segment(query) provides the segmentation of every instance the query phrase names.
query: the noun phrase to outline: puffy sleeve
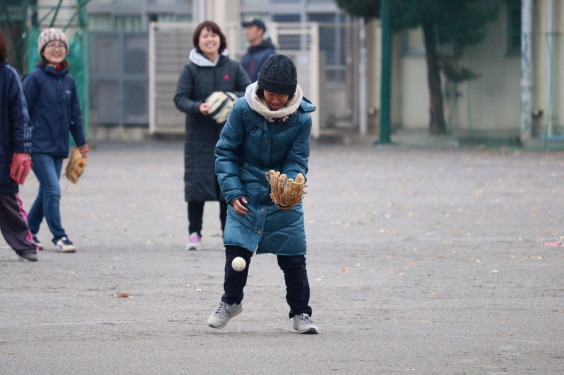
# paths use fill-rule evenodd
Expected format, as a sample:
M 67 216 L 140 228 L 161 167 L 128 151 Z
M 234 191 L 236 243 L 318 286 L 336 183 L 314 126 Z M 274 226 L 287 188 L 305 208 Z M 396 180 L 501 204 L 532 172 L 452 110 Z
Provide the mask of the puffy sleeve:
M 295 179 L 298 173 L 302 173 L 305 177 L 308 171 L 308 162 L 310 151 L 310 135 L 312 127 L 311 114 L 302 112 L 297 114 L 301 116 L 300 121 L 300 127 L 297 133 L 294 141 L 287 154 L 282 171 L 290 178 Z
M 244 124 L 242 118 L 242 110 L 245 103 L 244 99 L 239 99 L 234 106 L 228 120 L 222 130 L 215 149 L 216 162 L 215 160 L 215 170 L 221 190 L 228 204 L 230 204 L 236 199 L 243 197 L 245 194 L 245 190 L 241 181 L 239 168 L 241 147 L 244 141 L 245 133 Z
M 70 121 L 69 128 L 75 142 L 78 147 L 82 146 L 86 144 L 85 134 L 84 133 L 79 100 L 76 85 L 73 78 L 69 76 L 71 83 L 72 98 L 71 105 Z
M 190 71 L 189 63 L 187 64 L 182 71 L 178 81 L 176 90 L 174 98 L 174 102 L 177 109 L 185 113 L 192 114 L 196 114 L 200 113 L 199 108 L 201 101 L 195 101 L 191 99 L 191 95 L 193 91 L 194 87 L 194 80 Z
M 9 103 L 9 115 L 11 130 L 13 150 L 16 153 L 31 153 L 31 144 L 32 128 L 30 125 L 29 115 L 22 84 L 16 71 L 11 69 L 10 70 L 13 74 L 10 85 L 10 94 L 8 99 Z

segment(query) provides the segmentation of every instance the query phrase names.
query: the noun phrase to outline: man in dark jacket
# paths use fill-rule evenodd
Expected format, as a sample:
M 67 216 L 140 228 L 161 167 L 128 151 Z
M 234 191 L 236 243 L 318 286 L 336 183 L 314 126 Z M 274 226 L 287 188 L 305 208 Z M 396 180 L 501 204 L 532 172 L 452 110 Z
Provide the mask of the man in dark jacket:
M 11 166 L 17 158 L 28 158 L 31 151 L 31 141 L 32 129 L 29 123 L 29 117 L 21 82 L 18 74 L 15 69 L 6 63 L 7 48 L 5 39 L 0 29 L 0 229 L 8 245 L 24 260 L 37 261 L 37 248 L 33 240 L 27 222 L 26 213 L 18 196 L 18 183 L 11 177 Z
M 275 46 L 269 38 L 263 40 L 263 35 L 266 30 L 266 26 L 262 20 L 255 18 L 250 18 L 247 22 L 243 22 L 242 25 L 245 29 L 245 34 L 247 41 L 250 45 L 247 51 L 242 58 L 242 65 L 252 82 L 257 81 L 258 73 L 262 65 L 271 55 L 275 54 Z

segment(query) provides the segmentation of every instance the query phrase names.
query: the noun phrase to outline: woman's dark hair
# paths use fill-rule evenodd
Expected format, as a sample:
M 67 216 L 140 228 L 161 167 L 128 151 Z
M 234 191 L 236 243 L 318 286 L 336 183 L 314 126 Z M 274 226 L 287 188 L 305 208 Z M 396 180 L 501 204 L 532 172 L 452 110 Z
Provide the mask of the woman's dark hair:
M 222 32 L 220 28 L 214 21 L 206 20 L 198 25 L 195 30 L 193 36 L 193 44 L 195 48 L 196 48 L 198 52 L 202 53 L 199 47 L 199 38 L 202 31 L 206 29 L 218 35 L 220 39 L 220 46 L 218 52 L 220 54 L 225 50 L 227 46 L 226 37 Z
M 2 64 L 6 62 L 7 58 L 7 43 L 2 31 L 1 29 L 0 31 L 0 64 Z

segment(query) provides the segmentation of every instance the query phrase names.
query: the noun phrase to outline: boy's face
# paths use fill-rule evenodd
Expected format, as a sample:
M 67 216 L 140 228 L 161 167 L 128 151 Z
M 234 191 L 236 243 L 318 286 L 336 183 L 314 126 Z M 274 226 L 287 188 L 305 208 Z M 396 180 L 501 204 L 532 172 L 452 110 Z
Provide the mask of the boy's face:
M 271 92 L 264 90 L 264 96 L 266 103 L 270 110 L 274 111 L 278 110 L 284 106 L 285 106 L 289 99 L 289 95 L 285 94 L 280 94 Z

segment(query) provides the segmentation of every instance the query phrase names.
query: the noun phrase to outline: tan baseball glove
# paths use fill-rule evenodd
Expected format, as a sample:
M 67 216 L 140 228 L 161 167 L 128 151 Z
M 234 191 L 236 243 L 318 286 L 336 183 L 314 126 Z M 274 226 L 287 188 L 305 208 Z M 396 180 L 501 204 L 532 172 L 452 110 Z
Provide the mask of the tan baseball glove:
M 298 174 L 295 181 L 291 178 L 287 178 L 285 174 L 272 170 L 271 170 L 265 175 L 271 186 L 271 192 L 270 196 L 278 208 L 283 209 L 289 209 L 293 207 L 301 201 L 306 193 L 304 189 L 308 186 L 305 183 L 305 178 L 302 173 Z
M 216 91 L 211 94 L 207 99 L 206 97 L 206 103 L 212 105 L 208 111 L 208 115 L 215 121 L 219 124 L 222 124 L 226 122 L 231 111 L 234 103 L 238 98 L 234 93 L 228 92 Z
M 75 147 L 72 151 L 70 155 L 69 160 L 66 167 L 65 174 L 68 180 L 75 184 L 76 184 L 81 176 L 84 172 L 84 170 L 87 165 L 87 156 L 83 153 L 79 147 Z

